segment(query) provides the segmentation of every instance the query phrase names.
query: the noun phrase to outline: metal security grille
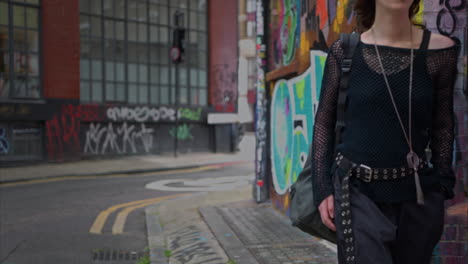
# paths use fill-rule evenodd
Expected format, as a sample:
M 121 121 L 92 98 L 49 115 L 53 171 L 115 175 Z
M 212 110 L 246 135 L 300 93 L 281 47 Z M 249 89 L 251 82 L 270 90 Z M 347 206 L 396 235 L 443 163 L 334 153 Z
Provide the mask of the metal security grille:
M 116 249 L 95 249 L 91 252 L 92 258 L 92 263 L 94 264 L 103 263 L 107 264 L 111 263 L 120 264 L 132 264 L 137 263 L 140 259 L 148 256 L 148 252 L 142 251 L 136 251 Z

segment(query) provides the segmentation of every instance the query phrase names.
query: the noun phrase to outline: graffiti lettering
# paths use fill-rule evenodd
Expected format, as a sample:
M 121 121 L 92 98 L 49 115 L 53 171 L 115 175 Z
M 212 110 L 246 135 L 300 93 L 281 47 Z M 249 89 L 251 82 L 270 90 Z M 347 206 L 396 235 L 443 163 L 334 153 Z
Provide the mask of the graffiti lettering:
M 126 107 L 112 107 L 107 110 L 107 116 L 110 120 L 115 121 L 132 121 L 141 122 L 152 121 L 156 122 L 161 120 L 165 120 L 174 121 L 176 117 L 176 110 L 165 107 L 156 108 L 142 107 L 132 107 L 134 108 Z
M 66 151 L 72 155 L 79 155 L 80 151 L 80 141 L 79 137 L 81 121 L 94 120 L 99 119 L 99 106 L 95 105 L 75 105 L 70 104 L 66 105 L 63 105 L 59 114 L 55 115 L 52 119 L 46 122 L 47 149 L 48 151 L 49 159 L 58 161 L 64 159 Z
M 181 108 L 180 110 L 179 108 L 178 114 L 179 118 L 184 118 L 190 120 L 196 121 L 200 121 L 201 119 L 202 110 L 203 109 L 199 108 L 196 110 L 195 110 L 188 108 Z
M 10 146 L 9 142 L 6 136 L 6 129 L 4 128 L 0 128 L 0 154 L 7 154 L 9 152 Z
M 278 32 L 275 34 L 278 34 L 278 38 L 275 42 L 275 47 L 277 63 L 281 63 L 284 65 L 289 65 L 293 61 L 295 54 L 296 49 L 299 43 L 300 25 L 300 17 L 298 14 L 298 10 L 300 10 L 300 3 L 295 0 L 281 0 L 279 5 L 280 11 Z
M 455 32 L 457 24 L 457 20 L 456 11 L 461 11 L 465 9 L 466 4 L 465 0 L 459 0 L 458 4 L 453 4 L 451 0 L 439 0 L 439 4 L 445 6 L 438 12 L 437 19 L 437 27 L 439 32 L 444 35 L 449 36 Z
M 173 233 L 170 237 L 172 237 L 170 244 L 170 249 L 174 251 L 174 253 L 171 257 L 175 258 L 178 262 L 183 263 L 190 263 L 194 264 L 203 263 L 221 263 L 223 259 L 217 255 L 217 254 L 206 241 L 202 240 L 201 233 L 197 227 L 193 225 L 190 225 Z
M 118 154 L 129 153 L 137 153 L 140 145 L 144 152 L 149 153 L 153 146 L 153 137 L 154 129 L 148 128 L 144 124 L 140 124 L 138 129 L 135 125 L 128 125 L 126 122 L 120 125 L 116 125 L 112 123 L 105 125 L 91 123 L 89 129 L 86 133 L 86 139 L 84 149 L 84 153 L 91 154 L 104 154 L 109 152 Z
M 191 134 L 191 130 L 192 126 L 190 125 L 184 124 L 179 126 L 178 125 L 177 130 L 175 127 L 171 129 L 170 134 L 173 137 L 177 137 L 177 139 L 182 140 L 189 140 L 193 139 L 193 136 Z

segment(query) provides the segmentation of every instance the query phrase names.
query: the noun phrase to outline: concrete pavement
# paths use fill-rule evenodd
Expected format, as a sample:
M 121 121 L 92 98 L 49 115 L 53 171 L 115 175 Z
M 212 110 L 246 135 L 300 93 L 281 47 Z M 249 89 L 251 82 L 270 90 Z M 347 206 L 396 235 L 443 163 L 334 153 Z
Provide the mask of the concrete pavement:
M 313 237 L 292 226 L 288 218 L 275 210 L 270 202 L 258 204 L 252 199 L 252 185 L 234 190 L 199 193 L 172 200 L 168 200 L 146 209 L 146 221 L 148 233 L 148 242 L 152 264 L 193 264 L 197 263 L 210 264 L 279 264 L 306 263 L 311 264 L 336 263 L 336 249 L 333 244 Z

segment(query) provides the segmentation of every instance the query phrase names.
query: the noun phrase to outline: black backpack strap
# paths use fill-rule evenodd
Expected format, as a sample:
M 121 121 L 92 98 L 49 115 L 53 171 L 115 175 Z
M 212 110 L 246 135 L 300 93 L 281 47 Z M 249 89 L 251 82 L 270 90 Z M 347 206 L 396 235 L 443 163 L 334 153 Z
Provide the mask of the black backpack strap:
M 346 92 L 348 84 L 349 76 L 352 64 L 352 57 L 360 39 L 360 35 L 356 33 L 346 34 L 348 33 L 341 33 L 340 38 L 343 44 L 344 52 L 344 58 L 341 64 L 341 77 L 339 91 L 337 107 L 337 118 L 335 128 L 335 135 L 336 133 L 335 142 L 335 153 L 336 151 L 336 147 L 340 140 L 342 131 L 345 126 L 344 119 L 344 113 L 346 105 L 347 96 Z

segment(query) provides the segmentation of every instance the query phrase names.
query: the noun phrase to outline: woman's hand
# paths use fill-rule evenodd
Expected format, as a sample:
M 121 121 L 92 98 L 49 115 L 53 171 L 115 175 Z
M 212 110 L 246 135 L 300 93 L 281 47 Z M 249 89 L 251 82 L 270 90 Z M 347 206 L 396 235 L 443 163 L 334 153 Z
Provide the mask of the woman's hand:
M 319 210 L 323 224 L 327 226 L 330 230 L 336 231 L 336 228 L 334 224 L 334 197 L 333 195 L 329 195 L 328 197 L 323 200 L 319 206 Z

